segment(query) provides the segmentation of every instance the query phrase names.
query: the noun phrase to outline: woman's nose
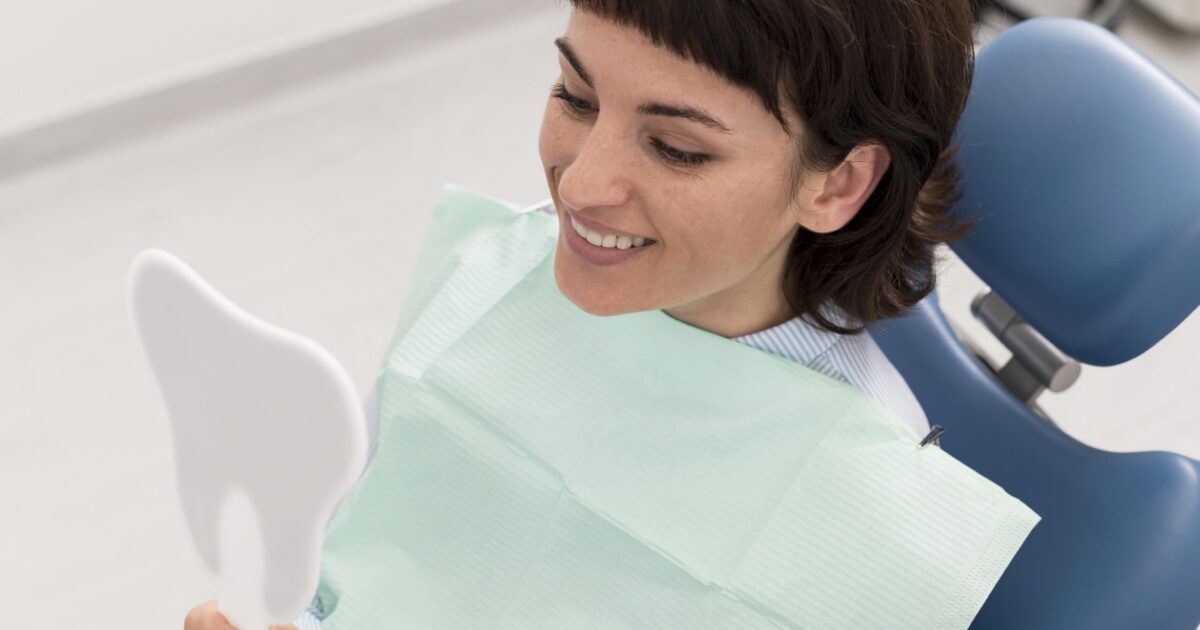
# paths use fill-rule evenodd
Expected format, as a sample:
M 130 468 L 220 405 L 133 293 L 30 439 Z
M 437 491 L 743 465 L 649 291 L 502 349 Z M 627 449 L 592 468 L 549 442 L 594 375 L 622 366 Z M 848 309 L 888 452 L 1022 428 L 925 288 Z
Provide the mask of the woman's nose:
M 621 206 L 628 198 L 631 184 L 629 176 L 632 159 L 624 138 L 619 130 L 603 128 L 598 121 L 593 127 L 570 165 L 565 168 L 558 183 L 558 193 L 563 202 L 574 208 L 584 208 L 596 206 Z

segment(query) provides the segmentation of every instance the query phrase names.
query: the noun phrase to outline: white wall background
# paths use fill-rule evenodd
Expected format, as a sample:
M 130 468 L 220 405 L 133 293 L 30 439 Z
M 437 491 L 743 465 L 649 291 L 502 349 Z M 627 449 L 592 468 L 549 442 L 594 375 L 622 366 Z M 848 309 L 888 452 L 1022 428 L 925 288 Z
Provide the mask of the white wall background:
M 366 25 L 412 13 L 454 0 L 145 0 L 6 0 L 0 3 L 0 138 L 169 85 L 313 42 Z

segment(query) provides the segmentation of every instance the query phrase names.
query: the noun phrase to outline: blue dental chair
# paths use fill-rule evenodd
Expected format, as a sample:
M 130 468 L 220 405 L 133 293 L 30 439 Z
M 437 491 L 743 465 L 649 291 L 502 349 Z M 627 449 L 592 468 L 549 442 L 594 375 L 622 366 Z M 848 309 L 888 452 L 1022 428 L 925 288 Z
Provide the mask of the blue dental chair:
M 1074 18 L 1040 17 L 1010 27 L 978 53 L 972 92 L 956 133 L 964 182 L 956 214 L 982 217 L 971 234 L 949 246 L 991 288 L 971 308 L 1014 352 L 1011 364 L 996 370 L 955 333 L 938 306 L 936 291 L 916 306 L 911 315 L 878 322 L 867 330 L 904 376 L 933 424 L 943 425 L 939 446 L 1029 505 L 1042 518 L 995 587 L 971 628 L 1012 630 L 1195 629 L 1200 623 L 1200 462 L 1168 451 L 1114 453 L 1083 445 L 1047 419 L 1032 401 L 1043 390 L 1060 391 L 1077 376 L 1079 363 L 1106 366 L 1131 360 L 1157 343 L 1200 305 L 1200 99 L 1102 26 Z

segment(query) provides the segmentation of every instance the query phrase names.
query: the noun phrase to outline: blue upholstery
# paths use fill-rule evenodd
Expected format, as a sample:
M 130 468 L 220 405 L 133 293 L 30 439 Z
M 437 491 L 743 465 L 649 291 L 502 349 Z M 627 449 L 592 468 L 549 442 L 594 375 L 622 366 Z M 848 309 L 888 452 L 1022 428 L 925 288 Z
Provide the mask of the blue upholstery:
M 1056 346 L 1083 363 L 1111 366 L 1139 355 L 1173 330 L 1200 302 L 1200 101 L 1177 82 L 1105 29 L 1082 20 L 1044 16 L 1007 29 L 978 54 L 972 93 L 956 136 L 965 184 L 956 212 L 963 216 L 983 215 L 971 235 L 950 246 L 975 273 Z M 1194 630 L 1200 623 L 1200 461 L 1169 452 L 1112 453 L 1084 445 L 1034 413 L 1000 386 L 989 370 L 960 343 L 939 309 L 935 291 L 907 316 L 876 323 L 867 330 L 906 379 L 933 424 L 944 426 L 941 447 L 1028 504 L 1042 518 L 978 614 L 971 628 L 1087 630 L 1143 628 Z
M 1063 352 L 1088 365 L 1112 365 L 1128 361 L 1148 349 L 1186 318 L 1200 302 L 1200 284 L 1195 278 L 1200 266 L 1200 99 L 1112 33 L 1082 20 L 1067 18 L 1036 18 L 1009 28 L 979 53 L 971 96 L 956 134 L 966 178 L 959 213 L 983 214 L 979 229 L 952 247 L 962 260 L 1029 323 Z

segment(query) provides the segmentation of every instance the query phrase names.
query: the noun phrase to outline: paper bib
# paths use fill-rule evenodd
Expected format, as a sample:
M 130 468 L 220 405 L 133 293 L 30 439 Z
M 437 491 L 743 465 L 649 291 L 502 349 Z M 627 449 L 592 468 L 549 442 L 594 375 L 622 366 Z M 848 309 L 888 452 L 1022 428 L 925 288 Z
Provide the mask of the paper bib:
M 935 445 L 918 446 L 921 436 L 865 392 L 799 364 L 683 323 L 658 310 L 603 317 L 587 314 L 561 295 L 554 280 L 553 261 L 559 230 L 556 216 L 517 212 L 515 206 L 448 183 L 442 191 L 386 361 L 379 372 L 381 415 L 379 453 L 332 521 L 323 548 L 321 585 L 315 602 L 326 630 L 379 628 L 549 630 L 578 629 L 966 628 L 1040 517 L 1024 504 Z

